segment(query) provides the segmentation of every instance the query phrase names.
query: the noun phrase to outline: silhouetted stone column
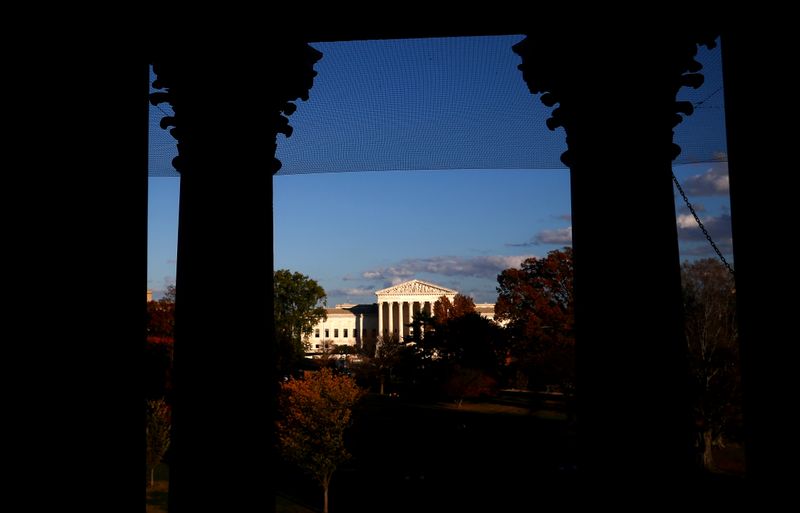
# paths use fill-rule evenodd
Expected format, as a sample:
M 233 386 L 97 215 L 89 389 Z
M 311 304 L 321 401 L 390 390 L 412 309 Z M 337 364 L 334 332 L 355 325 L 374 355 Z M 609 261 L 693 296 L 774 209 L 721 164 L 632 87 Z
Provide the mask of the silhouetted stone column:
M 561 160 L 570 167 L 575 275 L 579 476 L 588 484 L 605 483 L 610 494 L 631 494 L 635 485 L 667 491 L 678 488 L 693 472 L 692 425 L 681 301 L 680 270 L 671 168 L 672 160 L 680 151 L 672 142 L 672 129 L 681 119 L 677 112 L 691 113 L 691 106 L 677 104 L 674 97 L 682 84 L 700 85 L 701 77 L 685 72 L 699 70 L 693 59 L 699 38 L 678 36 L 666 31 L 617 31 L 604 29 L 601 33 L 580 32 L 581 40 L 567 43 L 536 32 L 513 48 L 524 59 L 520 68 L 532 93 L 545 93 L 540 100 L 549 107 L 559 103 L 547 123 L 550 128 L 565 127 L 568 147 Z
M 291 133 L 286 116 L 294 111 L 293 99 L 306 98 L 314 77 L 313 65 L 321 54 L 300 41 L 262 39 L 209 49 L 189 44 L 180 51 L 162 54 L 154 65 L 159 81 L 170 90 L 167 95 L 155 95 L 153 101 L 170 101 L 176 116 L 161 123 L 175 126 L 179 155 L 174 163 L 181 174 L 174 367 L 173 458 L 170 473 L 170 512 L 225 511 L 269 511 L 274 507 L 273 478 L 273 418 L 277 381 L 274 377 L 272 311 L 272 176 L 281 165 L 274 157 L 277 132 Z
M 797 336 L 796 315 L 794 259 L 785 246 L 791 238 L 790 220 L 796 217 L 796 189 L 783 183 L 784 171 L 795 166 L 790 148 L 795 144 L 795 130 L 786 128 L 786 119 L 792 119 L 779 101 L 792 95 L 795 83 L 786 64 L 795 59 L 794 46 L 787 41 L 795 33 L 775 28 L 770 20 L 770 38 L 760 31 L 746 30 L 723 32 L 721 37 L 729 166 L 734 263 L 736 272 L 736 296 L 741 356 L 747 482 L 757 484 L 762 493 L 757 497 L 777 502 L 793 493 L 797 458 L 795 407 L 797 403 L 797 360 L 794 356 Z

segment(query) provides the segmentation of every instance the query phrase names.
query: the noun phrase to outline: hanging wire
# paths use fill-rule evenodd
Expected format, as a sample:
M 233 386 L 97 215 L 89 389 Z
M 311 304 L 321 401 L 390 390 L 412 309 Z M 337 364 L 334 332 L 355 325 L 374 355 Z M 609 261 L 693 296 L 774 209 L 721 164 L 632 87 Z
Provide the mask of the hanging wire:
M 715 243 L 697 214 L 693 206 L 688 199 L 673 171 L 672 176 L 673 181 L 689 210 L 693 216 L 699 227 L 723 264 L 724 264 L 732 276 L 735 276 L 735 272 L 731 265 L 727 261 L 724 256 Z

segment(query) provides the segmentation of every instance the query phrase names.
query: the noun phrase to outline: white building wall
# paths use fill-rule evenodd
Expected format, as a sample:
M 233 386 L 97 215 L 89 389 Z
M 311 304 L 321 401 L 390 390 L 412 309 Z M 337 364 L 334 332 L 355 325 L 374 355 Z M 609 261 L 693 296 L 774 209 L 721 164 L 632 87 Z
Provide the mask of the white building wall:
M 308 344 L 309 350 L 313 352 L 321 349 L 323 341 L 329 341 L 336 345 L 356 346 L 362 339 L 363 335 L 359 333 L 359 338 L 356 338 L 356 331 L 361 329 L 360 315 L 352 313 L 332 313 L 328 311 L 326 320 L 320 322 L 314 327 L 310 336 L 303 340 Z M 363 315 L 363 328 L 367 337 L 374 338 L 377 334 L 377 317 L 373 315 Z

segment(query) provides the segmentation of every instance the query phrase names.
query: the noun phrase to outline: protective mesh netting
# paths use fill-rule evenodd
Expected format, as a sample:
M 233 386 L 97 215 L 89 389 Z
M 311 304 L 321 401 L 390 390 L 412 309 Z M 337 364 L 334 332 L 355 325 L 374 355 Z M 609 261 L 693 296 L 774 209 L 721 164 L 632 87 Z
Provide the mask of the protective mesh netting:
M 295 133 L 289 138 L 279 135 L 277 157 L 283 164 L 279 174 L 361 171 L 463 169 L 552 169 L 565 168 L 559 157 L 566 148 L 563 128 L 552 132 L 544 125 L 552 110 L 530 94 L 517 67 L 522 60 L 510 48 L 525 37 L 520 35 L 313 43 L 324 56 L 314 67 L 318 73 L 308 102 L 297 101 L 298 109 L 289 119 Z M 682 88 L 678 98 L 696 104 L 695 112 L 675 128 L 675 141 L 683 149 L 675 164 L 726 160 L 721 64 L 719 47 L 709 50 L 701 46 L 697 59 L 703 64 L 704 84 L 697 90 Z M 167 104 L 151 107 L 149 175 L 154 176 L 178 176 L 170 162 L 176 154 L 175 140 L 157 125 L 165 113 L 172 113 Z

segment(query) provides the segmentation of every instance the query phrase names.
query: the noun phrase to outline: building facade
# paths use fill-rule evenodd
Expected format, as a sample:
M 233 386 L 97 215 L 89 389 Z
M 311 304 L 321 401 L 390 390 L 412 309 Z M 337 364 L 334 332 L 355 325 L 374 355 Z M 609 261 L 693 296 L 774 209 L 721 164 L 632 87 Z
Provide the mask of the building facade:
M 379 336 L 396 335 L 401 341 L 409 339 L 413 336 L 413 329 L 410 325 L 414 315 L 423 312 L 433 315 L 433 304 L 443 296 L 452 301 L 458 292 L 435 284 L 416 279 L 376 291 L 377 302 L 372 304 L 339 304 L 332 308 L 326 309 L 327 319 L 320 321 L 305 340 L 311 353 L 318 352 L 325 348 L 325 343 L 336 345 L 359 346 L 368 341 L 375 341 Z M 476 304 L 476 311 L 484 317 L 494 320 L 494 303 Z

